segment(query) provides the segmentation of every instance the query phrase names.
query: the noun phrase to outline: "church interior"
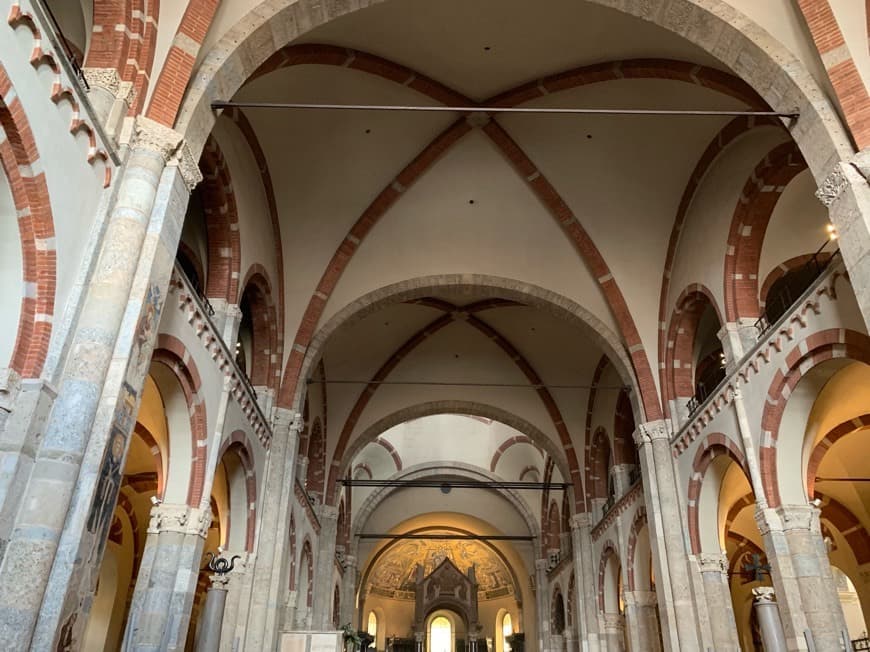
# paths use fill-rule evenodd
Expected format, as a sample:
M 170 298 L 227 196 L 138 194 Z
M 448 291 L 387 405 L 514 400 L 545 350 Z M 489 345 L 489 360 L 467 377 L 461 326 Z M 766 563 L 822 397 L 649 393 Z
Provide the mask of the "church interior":
M 9 0 L 0 29 L 0 407 L 0 648 L 10 650 L 255 652 L 471 652 L 848 651 L 870 646 L 870 0 L 50 0 Z

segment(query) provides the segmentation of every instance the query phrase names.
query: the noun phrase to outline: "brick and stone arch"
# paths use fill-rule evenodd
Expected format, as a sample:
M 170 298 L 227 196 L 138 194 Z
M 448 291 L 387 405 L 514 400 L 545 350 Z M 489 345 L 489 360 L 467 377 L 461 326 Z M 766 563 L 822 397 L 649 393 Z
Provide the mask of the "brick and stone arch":
M 670 320 L 667 339 L 665 363 L 666 385 L 664 393 L 667 401 L 685 401 L 696 394 L 696 383 L 700 373 L 700 363 L 710 357 L 710 352 L 716 358 L 722 347 L 716 335 L 723 323 L 722 314 L 711 291 L 704 285 L 697 283 L 689 286 L 681 292 Z M 719 360 L 714 358 L 714 363 L 718 364 Z M 713 324 L 714 317 L 717 323 Z M 709 332 L 712 326 L 713 332 Z
M 157 384 L 166 412 L 170 441 L 166 494 L 166 501 L 184 503 L 197 507 L 202 498 L 207 458 L 207 423 L 205 402 L 200 394 L 201 386 L 201 377 L 193 359 L 182 342 L 173 336 L 161 332 L 152 357 L 151 374 Z M 169 375 L 160 372 L 160 368 L 168 370 Z
M 323 498 L 324 484 L 326 479 L 325 472 L 326 441 L 321 422 L 320 417 L 315 417 L 311 429 L 308 448 L 308 466 L 306 484 L 306 489 L 308 493 L 321 499 Z
M 561 521 L 560 517 L 559 508 L 555 500 L 551 500 L 547 512 L 544 530 L 546 533 L 546 550 L 556 550 L 560 549 L 560 525 Z
M 817 493 L 815 487 L 816 475 L 821 461 L 833 445 L 842 438 L 864 428 L 870 427 L 870 413 L 866 413 L 847 420 L 831 428 L 825 436 L 813 447 L 808 463 L 806 476 L 807 496 L 813 498 Z
M 155 471 L 154 472 L 155 477 L 153 490 L 158 499 L 164 499 L 165 483 L 163 457 L 164 453 L 156 440 L 147 428 L 137 421 L 134 427 L 134 432 L 144 443 L 149 449 L 153 457 Z M 138 486 L 128 478 L 124 481 L 131 483 L 135 491 L 140 492 L 146 489 L 142 486 Z
M 246 371 L 253 386 L 258 387 L 262 386 L 276 389 L 278 378 L 277 334 L 278 325 L 271 284 L 266 271 L 261 265 L 255 263 L 247 273 L 239 300 L 239 305 L 242 312 L 242 318 L 239 330 L 239 339 L 246 352 L 250 351 L 250 357 L 246 356 Z M 248 341 L 243 341 L 243 332 Z
M 609 539 L 604 542 L 599 562 L 597 589 L 598 608 L 601 613 L 610 614 L 620 614 L 619 602 L 620 580 L 620 561 L 616 545 Z
M 710 434 L 698 445 L 693 461 L 691 478 L 688 486 L 686 511 L 691 549 L 694 554 L 720 551 L 718 517 L 720 484 L 731 462 L 737 464 L 748 478 L 748 473 L 744 455 L 738 444 L 732 439 L 721 433 Z
M 498 346 L 536 388 L 536 392 L 544 406 L 565 451 L 572 476 L 579 480 L 579 467 L 573 447 L 572 441 L 560 409 L 548 388 L 533 367 L 519 350 L 497 330 L 477 316 L 478 312 L 517 304 L 509 300 L 490 298 L 460 307 L 444 300 L 431 297 L 423 297 L 410 302 L 441 310 L 444 314 L 421 328 L 394 351 L 373 375 L 368 385 L 361 391 L 342 428 L 334 454 L 333 467 L 343 451 L 364 411 L 384 380 L 409 354 L 440 330 L 460 319 Z
M 551 602 L 551 625 L 553 633 L 557 635 L 563 635 L 566 626 L 566 622 L 565 602 L 560 585 L 557 582 L 553 590 Z
M 724 287 L 725 317 L 728 322 L 735 322 L 741 319 L 757 319 L 761 314 L 759 300 L 759 261 L 767 227 L 780 196 L 790 181 L 808 167 L 795 143 L 787 142 L 774 148 L 757 165 L 747 180 L 735 208 L 728 236 L 724 273 Z
M 500 407 L 469 401 L 448 400 L 419 403 L 396 411 L 380 419 L 354 438 L 346 447 L 335 451 L 329 472 L 327 502 L 333 505 L 337 495 L 336 486 L 338 480 L 365 445 L 377 440 L 382 434 L 392 427 L 410 420 L 438 414 L 461 414 L 485 418 L 502 423 L 515 429 L 527 436 L 553 459 L 563 477 L 574 477 L 569 472 L 569 465 L 564 453 L 553 439 L 533 424 Z M 582 502 L 582 495 L 576 491 L 573 498 Z
M 396 471 L 400 471 L 403 469 L 403 465 L 401 457 L 398 451 L 389 441 L 382 437 L 379 437 L 373 442 L 385 449 L 393 461 Z
M 190 0 L 183 15 L 176 34 L 154 88 L 154 92 L 147 110 L 147 117 L 167 126 L 173 126 L 187 86 L 192 74 L 198 51 L 204 40 L 218 7 L 220 0 Z
M 8 366 L 23 378 L 38 378 L 41 374 L 48 351 L 54 319 L 57 265 L 54 225 L 48 188 L 34 137 L 20 100 L 4 67 L 0 63 L 0 164 L 4 178 L 0 180 L 0 200 L 4 214 L 2 224 L 3 247 L 0 265 L 4 278 L 20 279 L 19 288 L 8 296 L 9 303 L 19 302 L 16 308 L 5 312 L 0 324 L 6 334 L 0 341 L 0 368 Z
M 224 470 L 229 492 L 229 510 L 224 527 L 227 545 L 233 550 L 243 550 L 253 553 L 256 528 L 257 484 L 255 460 L 252 446 L 246 434 L 240 430 L 236 430 L 224 441 L 219 452 L 219 464 Z
M 609 437 L 604 427 L 598 427 L 595 432 L 590 453 L 589 474 L 587 478 L 586 486 L 589 497 L 595 499 L 607 499 L 609 495 L 609 486 L 610 470 L 613 465 L 613 456 Z
M 769 127 L 782 128 L 774 119 L 761 119 L 754 117 L 736 117 L 716 134 L 700 157 L 688 180 L 679 204 L 670 236 L 662 278 L 662 283 L 659 306 L 659 321 L 660 325 L 658 353 L 660 362 L 667 359 L 667 335 L 666 324 L 669 317 L 670 305 L 671 280 L 681 235 L 689 209 L 705 175 L 729 146 L 754 129 L 765 126 Z M 660 383 L 663 388 L 667 388 L 669 375 L 667 367 L 660 367 Z M 670 416 L 670 404 L 666 395 L 663 402 L 666 416 Z
M 526 436 L 519 435 L 504 441 L 496 450 L 490 463 L 490 471 L 495 472 L 499 461 L 504 454 L 512 447 L 518 444 L 526 444 L 535 445 L 533 441 Z
M 312 544 L 306 535 L 301 548 L 299 566 L 298 565 L 299 577 L 297 587 L 297 605 L 305 604 L 310 609 L 313 602 L 313 587 L 315 579 L 314 574 Z
M 786 417 L 789 423 L 801 423 L 800 427 L 805 428 L 806 420 L 816 395 L 811 383 L 801 384 L 802 379 L 817 375 L 813 372 L 821 365 L 832 360 L 849 360 L 870 364 L 870 336 L 848 329 L 832 328 L 813 333 L 792 347 L 786 355 L 783 367 L 777 370 L 768 389 L 761 424 L 761 446 L 759 452 L 759 462 L 762 484 L 768 504 L 773 508 L 783 504 L 783 499 L 800 504 L 807 501 L 805 476 L 797 469 L 801 481 L 790 483 L 792 488 L 786 498 L 782 493 L 784 482 L 795 469 L 786 471 L 779 468 L 778 444 L 780 437 L 780 427 Z M 797 395 L 804 400 L 793 400 Z
M 116 70 L 121 80 L 132 83 L 134 92 L 128 115 L 138 115 L 144 106 L 154 61 L 159 18 L 160 0 L 95 0 L 93 8 L 93 26 L 86 26 L 91 29 L 90 41 L 84 62 L 87 68 Z
M 816 496 L 821 502 L 821 520 L 829 524 L 838 531 L 845 540 L 854 556 L 857 567 L 870 563 L 870 534 L 857 516 L 846 505 L 832 497 L 817 491 Z
M 636 511 L 629 531 L 626 556 L 626 569 L 627 587 L 628 591 L 642 590 L 646 591 L 653 590 L 652 581 L 652 568 L 651 545 L 646 510 L 642 504 Z
M 176 257 L 176 261 L 183 271 L 194 290 L 200 295 L 204 295 L 205 281 L 206 277 L 204 268 L 201 257 L 187 242 L 180 241 Z
M 240 279 L 241 250 L 238 221 L 239 217 L 236 199 L 228 164 L 216 140 L 212 137 L 208 140 L 199 164 L 203 175 L 203 181 L 198 191 L 205 218 L 207 237 L 206 281 L 205 292 L 207 297 L 222 299 L 234 304 L 238 299 L 238 291 Z
M 635 428 L 635 422 L 632 410 L 631 402 L 626 389 L 621 389 L 618 395 L 615 409 L 613 430 L 614 434 L 614 464 L 631 465 L 639 468 L 638 452 L 634 444 L 633 435 Z
M 759 305 L 761 310 L 764 311 L 769 294 L 775 283 L 792 272 L 800 271 L 815 258 L 820 264 L 825 264 L 831 257 L 830 252 L 822 252 L 817 255 L 809 253 L 796 256 L 784 261 L 778 265 L 766 276 L 761 285 L 759 297 Z
M 290 520 L 288 537 L 289 543 L 288 547 L 289 553 L 288 589 L 292 591 L 296 589 L 297 559 L 297 537 L 295 519 L 295 514 L 291 513 Z

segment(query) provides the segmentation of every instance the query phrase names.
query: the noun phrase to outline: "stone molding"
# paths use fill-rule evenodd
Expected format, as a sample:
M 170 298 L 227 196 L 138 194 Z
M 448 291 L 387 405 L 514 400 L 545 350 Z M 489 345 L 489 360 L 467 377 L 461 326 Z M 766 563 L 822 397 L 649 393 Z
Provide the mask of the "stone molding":
M 90 88 L 98 87 L 106 90 L 118 100 L 125 102 L 128 106 L 132 104 L 135 99 L 136 95 L 135 89 L 132 82 L 126 82 L 122 80 L 118 71 L 114 68 L 99 68 L 90 67 L 81 69 Z
M 134 138 L 131 144 L 135 149 L 142 149 L 154 152 L 160 155 L 167 165 L 177 166 L 189 192 L 201 182 L 203 178 L 197 162 L 182 135 L 174 130 L 144 116 L 138 116 L 134 128 Z
M 204 510 L 186 505 L 170 504 L 158 504 L 151 509 L 151 517 L 147 531 L 150 534 L 159 534 L 165 532 L 174 532 L 186 535 L 195 535 L 205 539 L 207 536 L 212 517 L 210 510 Z
M 591 532 L 592 540 L 596 541 L 610 528 L 612 524 L 636 502 L 643 497 L 643 482 L 637 482 L 619 499 L 594 527 Z
M 773 587 L 760 586 L 751 589 L 754 599 L 754 603 L 775 603 L 775 592 Z
M 839 164 L 837 164 L 833 171 L 825 178 L 821 185 L 815 193 L 815 195 L 824 206 L 828 208 L 838 199 L 844 190 L 848 187 L 849 183 Z
M 208 318 L 193 290 L 189 288 L 174 267 L 169 286 L 169 293 L 177 296 L 177 306 L 184 314 L 185 320 L 194 328 L 196 335 L 229 384 L 228 390 L 241 409 L 261 444 L 266 449 L 270 448 L 272 432 L 255 398 L 248 388 L 220 335 Z M 295 418 L 302 418 L 297 414 Z
M 624 591 L 624 599 L 626 606 L 649 607 L 657 605 L 657 595 L 655 591 Z
M 726 555 L 719 553 L 702 553 L 697 556 L 699 567 L 701 573 L 715 573 L 726 574 L 728 570 L 728 561 Z

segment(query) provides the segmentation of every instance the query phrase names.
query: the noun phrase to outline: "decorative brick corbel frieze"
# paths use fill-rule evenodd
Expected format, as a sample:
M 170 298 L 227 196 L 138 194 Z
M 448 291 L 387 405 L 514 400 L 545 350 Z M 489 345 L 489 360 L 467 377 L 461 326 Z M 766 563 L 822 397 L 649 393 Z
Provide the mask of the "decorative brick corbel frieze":
M 145 149 L 160 154 L 169 166 L 177 166 L 182 177 L 190 192 L 202 181 L 203 177 L 196 160 L 182 135 L 174 130 L 143 116 L 136 118 L 132 146 L 137 149 Z
M 64 72 L 55 55 L 55 54 L 43 48 L 45 40 L 34 16 L 29 12 L 22 9 L 20 3 L 16 2 L 11 6 L 7 22 L 13 30 L 24 28 L 30 32 L 32 39 L 32 47 L 29 62 L 36 71 L 46 66 L 53 75 L 50 99 L 56 105 L 66 101 L 72 110 L 69 132 L 74 136 L 84 132 L 88 140 L 87 161 L 92 166 L 98 161 L 102 161 L 105 167 L 104 187 L 108 187 L 112 177 L 112 162 L 106 150 L 98 146 L 97 133 L 93 126 L 85 119 L 75 92 L 64 76 Z
M 799 341 L 804 335 L 804 331 L 811 327 L 809 317 L 821 314 L 824 305 L 820 300 L 825 296 L 829 302 L 836 302 L 838 298 L 836 284 L 841 279 L 850 280 L 841 261 L 826 270 L 808 294 L 754 347 L 739 363 L 738 367 L 719 391 L 709 397 L 692 417 L 683 426 L 671 441 L 674 457 L 677 457 L 687 450 L 691 444 L 703 434 L 707 425 L 723 410 L 733 402 L 738 383 L 748 392 L 752 379 L 760 373 L 763 367 L 771 363 L 775 355 L 781 353 L 789 343 Z
M 593 541 L 597 541 L 615 522 L 617 518 L 628 510 L 636 501 L 642 497 L 642 483 L 638 482 L 624 494 L 592 529 L 591 536 Z
M 169 291 L 177 298 L 177 306 L 220 371 L 228 380 L 230 394 L 240 407 L 264 449 L 269 449 L 272 434 L 266 418 L 261 411 L 255 397 L 214 327 L 211 323 L 204 308 L 193 290 L 190 288 L 174 268 L 170 281 Z

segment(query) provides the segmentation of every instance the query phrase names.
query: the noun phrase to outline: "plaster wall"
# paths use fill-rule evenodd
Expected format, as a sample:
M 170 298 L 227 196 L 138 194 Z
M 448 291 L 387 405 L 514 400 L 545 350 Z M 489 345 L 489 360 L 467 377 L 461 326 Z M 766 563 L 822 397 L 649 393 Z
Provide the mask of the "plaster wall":
M 826 209 L 814 196 L 816 185 L 810 171 L 806 170 L 794 178 L 783 192 L 772 214 L 765 236 L 759 261 L 759 290 L 770 272 L 783 262 L 799 255 L 814 253 L 828 237 L 825 227 L 828 222 Z M 834 251 L 837 247 L 835 242 L 825 247 L 826 252 Z
M 260 263 L 267 271 L 277 309 L 279 283 L 276 260 L 276 244 L 269 209 L 258 166 L 247 143 L 239 130 L 225 118 L 217 121 L 214 135 L 220 146 L 228 165 L 233 184 L 238 212 L 241 256 L 239 287 L 239 299 L 244 291 L 242 285 L 249 270 L 254 263 Z
M 724 317 L 724 268 L 728 237 L 733 215 L 745 183 L 756 166 L 771 149 L 785 140 L 779 129 L 762 127 L 740 137 L 723 152 L 709 169 L 696 192 L 691 206 L 688 211 L 674 259 L 666 315 L 669 320 L 681 292 L 690 284 L 701 283 L 712 292 L 720 312 Z
M 414 277 L 454 273 L 483 274 L 520 280 L 544 287 L 574 300 L 615 330 L 614 323 L 596 284 L 558 225 L 500 154 L 482 133 L 475 131 L 467 135 L 398 200 L 361 244 L 326 307 L 321 324 L 355 298 L 378 288 Z

